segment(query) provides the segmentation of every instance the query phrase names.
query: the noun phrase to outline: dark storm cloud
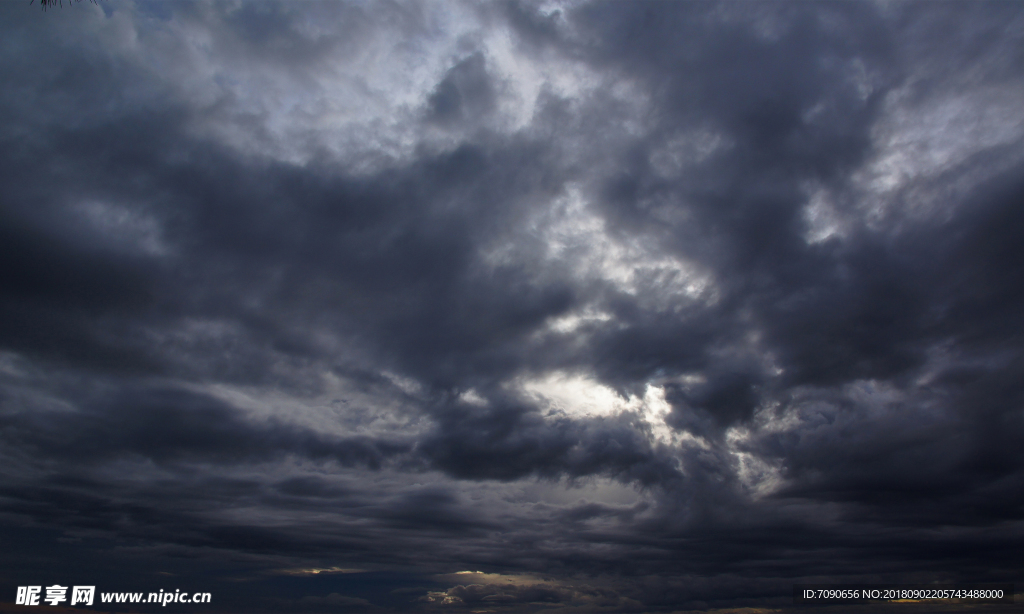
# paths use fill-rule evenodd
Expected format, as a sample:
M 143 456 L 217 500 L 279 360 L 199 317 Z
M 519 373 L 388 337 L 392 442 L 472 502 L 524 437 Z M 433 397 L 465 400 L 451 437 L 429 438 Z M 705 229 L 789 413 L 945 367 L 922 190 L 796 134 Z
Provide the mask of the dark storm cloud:
M 842 191 L 846 171 L 864 160 L 871 149 L 870 129 L 881 99 L 896 77 L 883 24 L 872 5 L 830 5 L 815 13 L 782 9 L 780 14 L 720 16 L 729 6 L 689 5 L 683 11 L 673 6 L 623 3 L 591 6 L 583 13 L 596 32 L 587 39 L 601 41 L 591 55 L 651 82 L 650 89 L 658 98 L 662 131 L 679 130 L 698 122 L 720 132 L 731 145 L 675 176 L 666 177 L 652 169 L 650 154 L 665 134 L 660 131 L 625 152 L 616 177 L 609 178 L 599 196 L 618 227 L 638 231 L 715 269 L 726 296 L 716 315 L 718 327 L 744 326 L 734 318 L 745 308 L 760 311 L 829 280 L 849 259 L 830 257 L 830 246 L 807 245 L 801 213 L 807 199 L 803 185 L 815 181 Z M 679 223 L 665 222 L 658 216 L 667 208 L 686 212 Z M 858 93 L 858 78 L 877 82 L 869 94 Z M 651 355 L 651 367 L 663 367 L 658 356 Z M 631 32 L 644 31 L 637 46 Z M 870 331 L 869 338 L 889 331 Z M 729 335 L 724 329 L 714 337 Z M 860 299 L 871 305 L 871 296 Z
M 420 442 L 420 450 L 438 467 L 458 478 L 510 480 L 534 475 L 546 477 L 578 477 L 596 474 L 610 475 L 647 485 L 670 479 L 677 474 L 671 461 L 657 454 L 648 441 L 637 416 L 626 414 L 613 418 L 583 422 L 568 419 L 546 420 L 530 407 L 497 404 L 485 409 L 465 405 L 446 408 L 437 414 L 437 430 Z
M 486 62 L 483 56 L 478 52 L 451 68 L 428 100 L 430 119 L 442 124 L 462 123 L 470 120 L 493 109 L 495 95 L 493 90 L 494 85 L 486 70 Z
M 1016 577 L 1023 492 L 1022 244 L 1021 11 L 1015 4 L 763 4 L 603 2 L 572 5 L 110 4 L 44 14 L 6 5 L 0 160 L 0 422 L 3 518 L 13 527 L 57 528 L 115 561 L 122 543 L 141 569 L 183 556 L 252 578 L 312 578 L 318 570 L 361 569 L 412 574 L 405 588 L 353 593 L 354 579 L 301 587 L 267 608 L 468 610 L 661 611 L 785 606 L 794 581 L 998 581 Z
M 128 135 L 147 128 L 130 122 L 102 127 L 64 139 L 58 145 L 66 154 L 94 160 L 85 174 L 120 175 L 117 185 L 97 186 L 98 198 L 114 200 L 140 198 L 122 183 L 146 185 L 160 200 L 176 203 L 174 210 L 158 210 L 154 215 L 168 218 L 165 237 L 175 253 L 163 262 L 141 253 L 125 257 L 88 245 L 89 235 L 78 239 L 86 245 L 76 248 L 36 228 L 9 231 L 19 239 L 6 248 L 13 343 L 38 351 L 66 352 L 80 336 L 86 344 L 92 335 L 79 329 L 65 332 L 42 319 L 88 318 L 95 327 L 124 308 L 143 325 L 152 317 L 158 327 L 180 317 L 225 317 L 241 322 L 250 334 L 286 353 L 314 353 L 299 332 L 283 330 L 284 315 L 327 321 L 327 326 L 383 328 L 383 349 L 417 371 L 451 380 L 445 369 L 474 369 L 463 357 L 565 309 L 573 298 L 570 286 L 539 286 L 525 267 L 512 263 L 487 276 L 473 268 L 474 244 L 515 213 L 515 202 L 498 198 L 514 183 L 521 185 L 512 194 L 546 189 L 543 150 L 527 143 L 500 150 L 469 146 L 371 180 L 349 179 L 268 162 L 253 178 L 247 165 L 210 145 L 196 142 L 190 154 L 203 160 L 198 164 L 176 162 L 163 145 L 173 132 L 139 142 Z M 82 187 L 59 185 L 43 197 L 53 203 L 83 198 Z M 271 316 L 243 306 L 242 302 L 260 302 L 279 315 Z M 121 338 L 125 361 L 135 360 L 131 339 Z M 242 362 L 261 360 L 258 348 L 248 348 Z M 236 377 L 259 377 L 258 362 Z M 26 164 L 31 154 L 9 160 L 11 167 Z M 111 130 L 124 131 L 125 139 L 110 139 Z M 91 354 L 84 349 L 75 358 L 89 362 Z M 494 205 L 483 210 L 470 208 L 488 201 Z M 169 128 L 153 127 L 159 135 Z

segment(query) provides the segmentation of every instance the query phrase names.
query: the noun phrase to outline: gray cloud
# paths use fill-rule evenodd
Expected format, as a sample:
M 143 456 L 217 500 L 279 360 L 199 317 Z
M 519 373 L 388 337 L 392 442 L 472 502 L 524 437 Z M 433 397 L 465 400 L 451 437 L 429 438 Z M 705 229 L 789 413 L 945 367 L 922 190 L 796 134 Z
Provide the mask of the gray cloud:
M 5 586 L 80 579 L 39 577 L 55 560 L 99 561 L 88 577 L 111 585 L 121 571 L 142 585 L 173 573 L 182 582 L 208 577 L 230 611 L 703 611 L 726 608 L 788 608 L 793 582 L 995 582 L 1015 579 L 1022 504 L 1022 247 L 1021 9 L 1006 3 L 772 5 L 623 2 L 549 4 L 157 3 L 117 1 L 48 11 L 5 5 L 0 163 L 0 513 L 12 544 L 0 572 Z

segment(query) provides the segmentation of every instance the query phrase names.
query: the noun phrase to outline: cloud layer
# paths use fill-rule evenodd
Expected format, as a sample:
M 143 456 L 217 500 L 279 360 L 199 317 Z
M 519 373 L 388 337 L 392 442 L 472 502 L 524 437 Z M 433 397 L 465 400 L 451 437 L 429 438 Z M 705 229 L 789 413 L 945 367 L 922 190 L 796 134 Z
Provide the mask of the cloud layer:
M 1012 3 L 745 4 L 719 3 L 153 3 L 103 0 L 45 12 L 4 4 L 0 150 L 0 510 L 14 547 L 3 556 L 3 586 L 81 579 L 54 575 L 54 560 L 96 560 L 95 581 L 213 583 L 226 609 L 357 611 L 675 611 L 789 607 L 794 582 L 1008 582 L 1018 577 L 1024 500 L 1024 344 L 1024 119 L 1024 10 Z

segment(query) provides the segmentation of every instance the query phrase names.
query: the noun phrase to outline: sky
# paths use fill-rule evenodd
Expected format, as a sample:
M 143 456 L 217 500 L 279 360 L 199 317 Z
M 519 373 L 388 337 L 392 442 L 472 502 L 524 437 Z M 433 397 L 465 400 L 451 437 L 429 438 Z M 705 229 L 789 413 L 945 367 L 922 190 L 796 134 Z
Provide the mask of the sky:
M 52 7 L 13 1 L 0 4 L 0 592 L 0 607 L 13 607 L 17 585 L 97 585 L 97 591 L 206 591 L 211 605 L 132 606 L 144 612 L 670 613 L 846 612 L 793 605 L 794 583 L 1006 583 L 1024 591 L 1024 4 L 1017 2 L 456 2 L 157 2 L 104 0 Z M 862 606 L 877 612 L 965 611 L 964 604 L 912 603 Z M 976 605 L 975 611 L 1023 611 L 1017 605 Z

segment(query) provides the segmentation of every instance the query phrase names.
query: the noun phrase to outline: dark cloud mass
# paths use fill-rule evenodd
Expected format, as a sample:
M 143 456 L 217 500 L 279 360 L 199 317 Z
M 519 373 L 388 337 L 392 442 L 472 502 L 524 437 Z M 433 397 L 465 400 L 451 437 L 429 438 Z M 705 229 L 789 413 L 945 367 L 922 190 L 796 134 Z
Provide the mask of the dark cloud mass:
M 796 583 L 1020 583 L 1024 531 L 1024 5 L 1012 2 L 830 2 L 160 3 L 102 0 L 42 12 L 25 2 L 0 5 L 0 489 L 0 603 L 13 603 L 17 585 L 97 585 L 99 591 L 209 590 L 215 605 L 180 606 L 185 611 L 376 612 L 790 612 Z M 963 604 L 917 603 L 900 611 L 952 611 Z M 978 611 L 1016 611 L 1020 605 L 980 604 Z

